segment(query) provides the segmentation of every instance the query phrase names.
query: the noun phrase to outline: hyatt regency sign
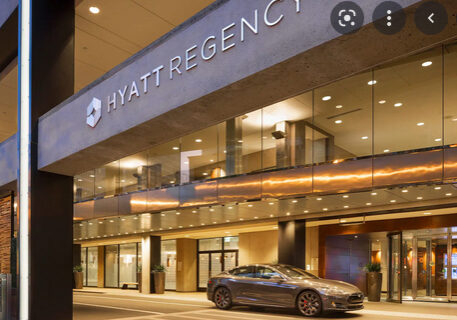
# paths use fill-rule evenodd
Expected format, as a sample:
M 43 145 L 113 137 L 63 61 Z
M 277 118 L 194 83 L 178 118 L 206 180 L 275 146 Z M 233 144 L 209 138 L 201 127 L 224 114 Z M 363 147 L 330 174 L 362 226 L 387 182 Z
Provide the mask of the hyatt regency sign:
M 162 81 L 170 81 L 188 71 L 198 67 L 197 57 L 200 57 L 202 61 L 209 61 L 215 57 L 219 52 L 224 52 L 233 48 L 240 42 L 244 42 L 247 39 L 246 34 L 251 33 L 255 35 L 259 34 L 259 23 L 263 23 L 266 27 L 273 27 L 281 23 L 285 16 L 279 12 L 273 12 L 276 5 L 282 2 L 289 1 L 297 14 L 301 12 L 301 0 L 272 0 L 266 3 L 266 7 L 261 9 L 255 9 L 250 16 L 242 17 L 236 22 L 231 23 L 222 28 L 219 32 L 207 37 L 200 42 L 189 47 L 183 54 L 172 57 L 164 64 L 159 64 L 147 69 L 143 74 L 138 74 L 137 79 L 132 79 L 106 97 L 104 101 L 94 97 L 87 108 L 86 117 L 86 122 L 88 126 L 95 127 L 102 117 L 102 109 L 104 109 L 109 113 L 113 112 L 122 107 L 148 93 L 154 88 L 159 88 Z

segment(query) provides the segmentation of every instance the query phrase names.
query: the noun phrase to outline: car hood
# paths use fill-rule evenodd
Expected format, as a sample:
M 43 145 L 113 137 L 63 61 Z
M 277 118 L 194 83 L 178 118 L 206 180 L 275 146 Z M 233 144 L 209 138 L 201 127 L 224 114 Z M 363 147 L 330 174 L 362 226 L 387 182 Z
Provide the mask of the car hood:
M 348 294 L 358 293 L 362 291 L 357 287 L 351 284 L 341 281 L 336 280 L 320 279 L 305 279 L 307 280 L 295 281 L 299 283 L 301 283 L 300 282 L 307 286 L 313 287 L 317 289 L 318 288 L 333 288 L 345 291 Z

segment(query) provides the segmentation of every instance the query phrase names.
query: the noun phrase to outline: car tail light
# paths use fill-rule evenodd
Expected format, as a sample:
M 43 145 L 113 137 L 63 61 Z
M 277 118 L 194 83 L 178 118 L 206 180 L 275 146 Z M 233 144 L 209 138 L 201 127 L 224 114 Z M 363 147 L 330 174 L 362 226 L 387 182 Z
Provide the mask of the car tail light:
M 208 280 L 208 284 L 212 284 L 212 280 Z

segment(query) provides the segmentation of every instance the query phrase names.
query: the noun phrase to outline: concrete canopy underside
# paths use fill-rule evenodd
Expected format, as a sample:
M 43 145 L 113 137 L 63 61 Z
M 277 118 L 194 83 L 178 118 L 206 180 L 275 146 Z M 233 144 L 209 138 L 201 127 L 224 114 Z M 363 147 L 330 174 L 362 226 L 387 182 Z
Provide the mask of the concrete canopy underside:
M 284 14 L 283 20 L 274 27 L 262 26 L 266 1 L 221 1 L 212 6 L 108 74 L 104 78 L 90 86 L 80 94 L 71 98 L 40 119 L 39 164 L 41 170 L 68 175 L 74 175 L 225 120 L 234 116 L 248 112 L 329 82 L 361 71 L 393 59 L 456 38 L 457 28 L 454 18 L 444 31 L 434 36 L 426 36 L 418 31 L 414 23 L 414 14 L 417 1 L 400 1 L 406 9 L 408 23 L 401 32 L 393 36 L 382 35 L 370 23 L 354 35 L 340 36 L 330 26 L 328 18 L 334 5 L 333 1 L 308 2 L 303 0 L 300 14 L 296 13 L 294 2 L 279 2 L 270 10 L 271 20 Z M 233 29 L 235 46 L 223 53 L 218 46 L 218 52 L 211 61 L 203 61 L 199 56 L 194 60 L 198 66 L 169 81 L 167 72 L 163 73 L 160 87 L 155 87 L 145 95 L 108 113 L 104 107 L 101 121 L 96 128 L 90 128 L 85 122 L 86 108 L 95 96 L 105 103 L 106 97 L 136 80 L 142 88 L 139 78 L 154 67 L 177 55 L 184 56 L 186 49 L 214 34 L 220 38 L 220 31 L 232 22 L 238 23 Z M 259 9 L 259 32 L 256 36 L 248 28 L 245 41 L 240 43 L 238 28 L 242 16 L 252 23 L 255 9 Z M 380 1 L 359 1 L 365 12 L 371 12 Z M 453 1 L 441 1 L 451 13 L 457 11 L 457 3 Z

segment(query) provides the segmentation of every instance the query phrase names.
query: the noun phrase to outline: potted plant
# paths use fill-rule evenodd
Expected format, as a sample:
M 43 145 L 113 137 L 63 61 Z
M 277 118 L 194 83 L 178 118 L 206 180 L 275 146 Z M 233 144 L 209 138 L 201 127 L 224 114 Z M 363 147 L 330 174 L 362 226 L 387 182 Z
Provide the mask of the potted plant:
M 368 301 L 379 302 L 381 297 L 382 281 L 381 265 L 378 263 L 368 263 L 365 267 L 366 272 L 367 286 L 367 293 Z
M 153 292 L 157 294 L 163 294 L 165 290 L 165 267 L 162 265 L 154 265 L 152 269 L 152 274 L 153 286 L 151 286 L 154 291 Z
M 73 267 L 73 273 L 74 285 L 74 289 L 83 289 L 83 267 L 80 265 L 78 265 Z
M 143 266 L 139 265 L 137 267 L 137 277 L 138 289 L 141 293 L 142 289 L 142 267 Z

